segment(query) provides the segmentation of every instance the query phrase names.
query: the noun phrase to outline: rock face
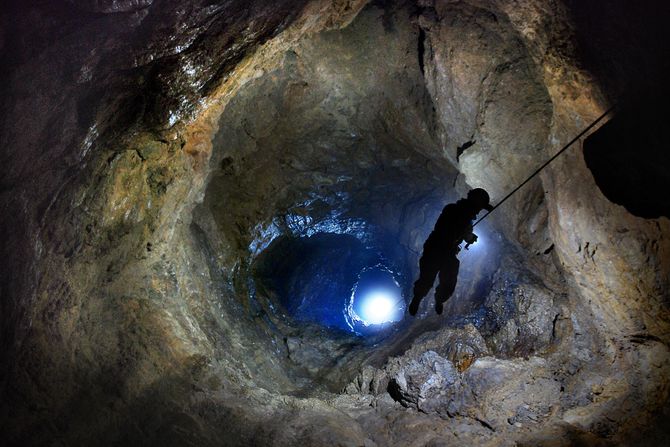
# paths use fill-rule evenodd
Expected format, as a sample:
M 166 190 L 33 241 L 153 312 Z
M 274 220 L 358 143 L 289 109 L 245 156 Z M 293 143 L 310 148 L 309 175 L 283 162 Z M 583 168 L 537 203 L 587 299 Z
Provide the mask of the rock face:
M 474 187 L 486 187 L 496 202 L 621 96 L 631 95 L 622 79 L 650 92 L 665 76 L 665 5 L 625 6 L 624 2 L 444 1 L 291 0 L 263 2 L 67 0 L 11 3 L 0 12 L 1 111 L 0 142 L 5 169 L 0 186 L 3 267 L 0 272 L 0 435 L 6 445 L 452 445 L 658 444 L 666 440 L 670 383 L 670 222 L 661 212 L 633 214 L 635 195 L 612 196 L 612 180 L 603 180 L 603 167 L 573 147 L 476 228 L 482 242 L 462 254 L 459 284 L 442 317 L 432 314 L 429 296 L 418 315 L 364 337 L 324 322 L 338 307 L 321 296 L 349 294 L 358 271 L 378 263 L 392 272 L 408 298 L 422 245 L 442 207 Z M 665 172 L 637 162 L 627 184 L 642 176 L 661 188 L 669 183 Z
M 445 418 L 460 416 L 473 418 L 490 430 L 502 430 L 507 424 L 520 429 L 524 424 L 536 424 L 541 423 L 550 416 L 552 407 L 557 404 L 560 396 L 560 384 L 552 375 L 543 359 L 533 357 L 529 360 L 506 361 L 487 357 L 478 360 L 461 375 L 453 363 L 432 351 L 426 351 L 418 359 L 402 362 L 403 366 L 393 374 L 388 392 L 404 406 L 413 407 L 424 413 L 435 413 Z

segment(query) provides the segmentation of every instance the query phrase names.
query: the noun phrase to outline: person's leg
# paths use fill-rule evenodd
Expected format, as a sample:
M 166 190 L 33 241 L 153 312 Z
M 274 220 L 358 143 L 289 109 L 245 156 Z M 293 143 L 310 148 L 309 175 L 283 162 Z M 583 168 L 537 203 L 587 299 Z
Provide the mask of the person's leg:
M 414 315 L 417 313 L 420 302 L 428 293 L 431 289 L 438 272 L 439 264 L 432 256 L 424 254 L 421 258 L 419 263 L 420 269 L 420 276 L 414 284 L 413 297 L 409 307 L 409 314 Z
M 441 264 L 439 275 L 439 282 L 435 294 L 435 308 L 437 313 L 441 315 L 443 308 L 443 303 L 447 301 L 454 292 L 457 282 L 460 263 L 458 259 L 455 255 L 447 257 L 442 265 Z

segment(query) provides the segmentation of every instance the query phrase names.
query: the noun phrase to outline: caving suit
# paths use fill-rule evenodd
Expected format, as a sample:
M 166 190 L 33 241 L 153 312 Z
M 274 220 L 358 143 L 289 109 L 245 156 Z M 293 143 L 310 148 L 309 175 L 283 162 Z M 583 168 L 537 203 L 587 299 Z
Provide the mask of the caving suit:
M 428 293 L 433 285 L 435 278 L 439 274 L 439 281 L 435 294 L 435 299 L 441 313 L 441 304 L 448 300 L 455 290 L 460 263 L 456 255 L 460 250 L 459 246 L 462 241 L 472 243 L 476 237 L 473 233 L 472 223 L 481 209 L 467 199 L 462 199 L 454 203 L 445 206 L 435 225 L 434 229 L 429 236 L 423 246 L 423 252 L 419 262 L 420 276 L 414 284 L 414 295 L 412 303 L 415 313 L 420 302 Z

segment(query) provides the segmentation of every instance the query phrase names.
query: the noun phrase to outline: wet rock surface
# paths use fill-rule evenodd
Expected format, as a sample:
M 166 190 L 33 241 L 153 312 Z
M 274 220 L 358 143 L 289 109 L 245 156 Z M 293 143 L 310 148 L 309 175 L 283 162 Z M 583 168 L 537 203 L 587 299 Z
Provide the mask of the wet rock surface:
M 641 218 L 609 200 L 578 150 L 567 152 L 480 226 L 481 244 L 461 253 L 460 284 L 441 317 L 435 316 L 428 296 L 418 315 L 364 337 L 327 326 L 323 311 L 301 322 L 295 311 L 318 308 L 318 296 L 331 284 L 338 295 L 352 289 L 353 271 L 380 262 L 394 271 L 407 298 L 415 276 L 422 244 L 444 204 L 463 195 L 469 187 L 486 187 L 495 202 L 606 108 L 624 89 L 619 79 L 658 79 L 656 58 L 663 44 L 644 46 L 649 64 L 637 64 L 632 74 L 621 61 L 634 47 L 620 40 L 650 42 L 643 23 L 627 19 L 620 4 L 607 9 L 607 22 L 588 7 L 571 1 L 439 1 L 375 2 L 336 0 L 257 2 L 70 0 L 66 2 L 11 2 L 0 13 L 1 153 L 6 168 L 0 182 L 3 269 L 0 273 L 0 434 L 6 445 L 538 445 L 658 445 L 668 438 L 670 223 L 666 217 Z M 605 41 L 611 57 L 595 56 L 591 44 Z M 315 247 L 300 251 L 286 240 Z M 660 14 L 667 10 L 652 2 L 648 7 Z

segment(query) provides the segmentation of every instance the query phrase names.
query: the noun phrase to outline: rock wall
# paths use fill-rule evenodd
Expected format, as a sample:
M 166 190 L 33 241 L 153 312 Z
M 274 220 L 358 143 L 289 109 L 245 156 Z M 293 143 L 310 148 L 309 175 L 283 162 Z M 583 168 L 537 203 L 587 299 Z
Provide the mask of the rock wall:
M 0 144 L 6 168 L 0 190 L 3 268 L 0 274 L 1 381 L 0 430 L 9 445 L 74 444 L 229 445 L 424 445 L 453 442 L 543 444 L 654 442 L 662 438 L 668 410 L 668 291 L 670 287 L 670 221 L 635 217 L 602 196 L 577 147 L 565 154 L 492 216 L 486 227 L 500 252 L 494 265 L 472 264 L 443 320 L 427 314 L 368 341 L 292 321 L 251 275 L 253 260 L 279 235 L 307 236 L 319 231 L 351 235 L 386 253 L 402 270 L 409 290 L 422 243 L 443 203 L 459 196 L 470 186 L 485 186 L 498 199 L 608 107 L 620 86 L 610 80 L 620 72 L 583 58 L 583 7 L 574 2 L 508 1 L 308 1 L 250 2 L 74 1 L 11 3 L 0 15 L 3 98 Z M 615 16 L 634 35 L 640 24 Z

